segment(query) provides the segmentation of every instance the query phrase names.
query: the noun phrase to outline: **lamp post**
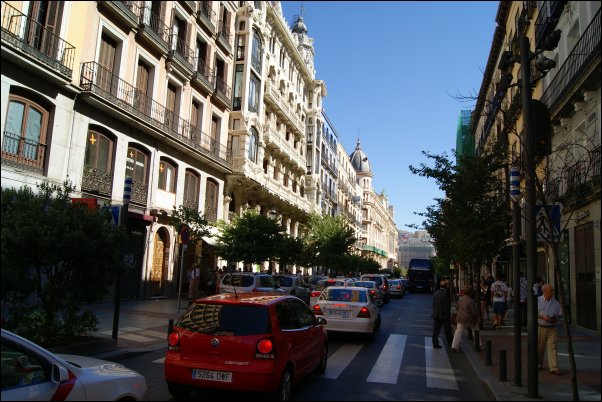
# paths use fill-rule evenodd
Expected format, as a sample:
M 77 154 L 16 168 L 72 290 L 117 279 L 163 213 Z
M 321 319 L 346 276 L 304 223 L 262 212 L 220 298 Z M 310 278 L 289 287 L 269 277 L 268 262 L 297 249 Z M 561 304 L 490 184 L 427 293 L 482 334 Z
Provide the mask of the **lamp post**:
M 122 274 L 122 268 L 120 268 L 115 279 L 114 298 L 114 313 L 113 318 L 112 339 L 117 343 L 119 321 L 120 309 L 121 288 Z M 129 205 L 133 180 L 131 176 L 126 176 L 124 182 L 123 206 L 121 212 L 119 225 L 125 229 L 126 233 L 126 244 L 127 242 L 127 232 Z M 125 246 L 124 244 L 124 257 L 125 255 Z

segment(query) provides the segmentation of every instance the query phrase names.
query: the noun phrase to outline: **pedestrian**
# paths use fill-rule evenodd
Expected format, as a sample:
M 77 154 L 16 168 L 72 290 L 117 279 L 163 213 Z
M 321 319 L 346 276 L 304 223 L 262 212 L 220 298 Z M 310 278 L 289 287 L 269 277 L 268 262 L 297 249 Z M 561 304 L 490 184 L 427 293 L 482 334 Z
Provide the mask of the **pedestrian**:
M 503 280 L 504 280 L 504 274 L 499 274 L 496 281 L 491 285 L 491 299 L 493 304 L 494 320 L 492 327 L 494 329 L 499 329 L 504 324 L 503 319 L 505 315 L 507 306 L 507 287 Z
M 562 374 L 558 368 L 557 359 L 557 329 L 556 325 L 560 317 L 562 317 L 562 312 L 560 304 L 553 296 L 554 292 L 554 287 L 549 284 L 542 285 L 542 295 L 538 299 L 538 368 L 542 370 L 544 351 L 547 345 L 548 368 L 551 373 L 558 375 Z
M 493 277 L 492 273 L 489 273 L 486 279 L 485 278 L 485 283 L 487 287 L 486 302 L 487 300 L 487 314 L 489 320 L 489 310 L 492 306 L 491 287 L 495 280 Z
M 543 285 L 543 281 L 540 277 L 536 277 L 535 280 L 533 287 L 533 291 L 536 296 L 539 297 L 543 295 L 542 287 Z
M 507 287 L 507 292 L 506 309 L 505 313 L 503 317 L 502 322 L 503 323 L 507 316 L 510 308 L 512 304 L 514 296 L 513 288 L 510 285 L 508 281 L 504 281 Z
M 199 266 L 195 264 L 191 269 L 190 274 L 190 281 L 189 286 L 188 297 L 189 299 L 193 299 L 197 298 L 198 294 L 199 282 L 200 274 L 200 270 Z
M 521 327 L 522 331 L 527 331 L 527 308 L 528 286 L 528 281 L 524 274 L 524 272 L 520 272 L 520 309 Z
M 434 321 L 432 339 L 433 348 L 441 348 L 438 338 L 440 333 L 441 327 L 443 327 L 448 345 L 452 346 L 452 333 L 450 321 L 451 315 L 451 300 L 449 291 L 447 287 L 447 282 L 445 279 L 440 281 L 440 288 L 435 293 L 433 297 L 433 308 L 432 317 Z
M 488 298 L 487 300 L 488 294 L 488 289 L 484 279 L 482 279 L 480 283 L 480 291 L 481 315 L 481 319 L 484 319 L 486 312 L 487 319 L 489 319 Z
M 472 286 L 468 285 L 463 288 L 463 294 L 460 298 L 456 306 L 457 315 L 456 318 L 456 328 L 452 343 L 451 349 L 453 352 L 457 352 L 461 351 L 460 346 L 461 339 L 465 328 L 469 328 L 474 329 L 478 321 L 478 312 L 476 303 L 473 297 L 474 292 Z

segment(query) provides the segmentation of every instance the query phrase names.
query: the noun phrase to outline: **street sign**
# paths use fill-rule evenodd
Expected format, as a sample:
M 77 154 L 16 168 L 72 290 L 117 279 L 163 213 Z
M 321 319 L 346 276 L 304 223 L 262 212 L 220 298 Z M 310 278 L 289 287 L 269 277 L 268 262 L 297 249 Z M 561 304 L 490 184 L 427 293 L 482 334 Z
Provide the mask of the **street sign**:
M 562 205 L 561 203 L 556 203 L 552 205 L 544 205 L 538 203 L 536 207 L 537 210 L 536 215 L 536 221 L 537 241 L 549 241 L 556 242 L 560 241 L 560 225 Z
M 513 202 L 518 202 L 520 198 L 520 171 L 518 167 L 511 167 L 510 172 L 510 195 Z

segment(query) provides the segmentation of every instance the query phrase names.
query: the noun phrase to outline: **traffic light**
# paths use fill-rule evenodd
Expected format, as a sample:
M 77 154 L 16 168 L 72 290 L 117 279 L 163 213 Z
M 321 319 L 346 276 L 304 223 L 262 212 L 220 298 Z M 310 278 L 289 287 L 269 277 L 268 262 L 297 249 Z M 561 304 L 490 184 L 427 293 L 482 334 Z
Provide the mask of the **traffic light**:
M 534 150 L 535 156 L 543 157 L 549 155 L 551 152 L 551 144 L 552 130 L 549 110 L 545 104 L 537 100 L 532 100 L 533 120 L 533 131 L 535 138 L 535 145 Z

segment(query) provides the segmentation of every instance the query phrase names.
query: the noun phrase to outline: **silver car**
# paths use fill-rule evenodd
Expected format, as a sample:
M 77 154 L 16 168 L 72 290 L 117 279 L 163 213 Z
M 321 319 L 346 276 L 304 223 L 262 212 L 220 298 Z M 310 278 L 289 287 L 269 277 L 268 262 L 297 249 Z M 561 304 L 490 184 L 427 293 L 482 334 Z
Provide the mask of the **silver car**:
M 302 278 L 296 275 L 288 274 L 283 274 L 279 275 L 275 275 L 274 278 L 281 288 L 288 294 L 295 296 L 299 298 L 309 305 L 310 299 L 310 289 L 305 283 Z
M 368 289 L 370 294 L 371 299 L 379 306 L 383 306 L 383 299 L 382 292 L 375 281 L 357 281 L 352 284 L 347 286 L 363 287 Z
M 227 273 L 221 280 L 218 286 L 218 293 L 225 293 L 258 292 L 269 292 L 286 293 L 283 289 L 278 286 L 278 284 L 271 275 L 263 273 L 243 272 L 235 272 L 233 273 Z
M 404 284 L 401 279 L 392 279 L 390 280 L 389 281 L 389 292 L 392 297 L 394 296 L 396 297 L 403 298 L 405 294 L 405 288 Z

